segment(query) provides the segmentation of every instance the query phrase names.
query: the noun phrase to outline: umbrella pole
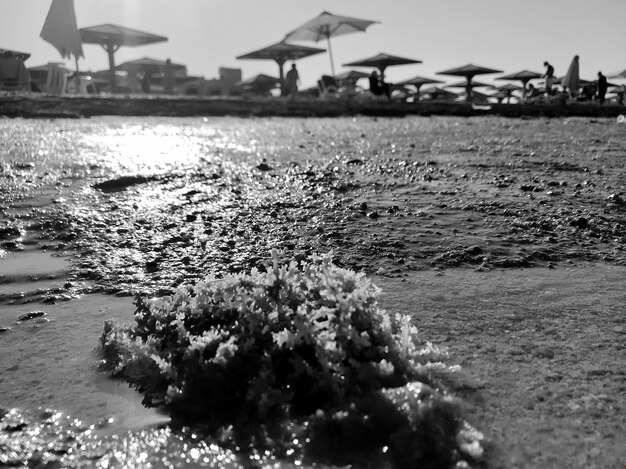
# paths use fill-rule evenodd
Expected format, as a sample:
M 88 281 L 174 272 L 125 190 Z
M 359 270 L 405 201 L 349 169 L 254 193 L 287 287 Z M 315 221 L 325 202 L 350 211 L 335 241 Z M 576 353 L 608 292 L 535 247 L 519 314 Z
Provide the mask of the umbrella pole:
M 111 93 L 115 93 L 117 90 L 116 78 L 115 69 L 115 61 L 114 54 L 117 49 L 113 44 L 103 43 L 102 46 L 108 54 L 109 64 L 109 79 L 110 83 Z
M 76 75 L 76 94 L 80 94 L 81 92 L 81 81 L 79 71 L 79 67 L 78 56 L 74 55 L 75 59 Z
M 283 67 L 285 62 L 286 61 L 281 59 L 277 59 L 275 60 L 279 67 L 279 75 L 281 92 L 281 96 L 285 96 L 286 94 L 285 84 L 284 77 L 284 71 Z
M 471 88 L 472 77 L 469 75 L 467 75 L 466 78 L 467 82 L 466 89 L 466 102 L 470 102 L 472 98 L 472 86 Z
M 331 71 L 333 78 L 335 75 L 334 63 L 330 39 L 330 34 L 327 34 L 327 39 L 329 56 L 330 58 L 331 67 Z

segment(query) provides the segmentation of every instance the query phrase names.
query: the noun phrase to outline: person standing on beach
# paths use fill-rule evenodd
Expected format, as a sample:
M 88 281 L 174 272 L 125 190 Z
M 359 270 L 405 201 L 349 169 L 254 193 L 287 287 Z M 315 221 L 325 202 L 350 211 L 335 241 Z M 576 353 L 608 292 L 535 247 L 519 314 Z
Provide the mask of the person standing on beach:
M 287 72 L 286 77 L 286 81 L 288 93 L 294 100 L 298 94 L 298 84 L 300 80 L 298 72 L 295 63 L 292 63 L 291 69 Z
M 544 66 L 546 67 L 546 71 L 542 77 L 546 79 L 545 89 L 547 95 L 552 95 L 552 87 L 554 83 L 554 67 L 546 61 L 544 61 Z
M 597 98 L 600 104 L 603 105 L 605 101 L 605 97 L 608 86 L 607 80 L 606 76 L 603 75 L 601 71 L 598 72 L 597 89 Z

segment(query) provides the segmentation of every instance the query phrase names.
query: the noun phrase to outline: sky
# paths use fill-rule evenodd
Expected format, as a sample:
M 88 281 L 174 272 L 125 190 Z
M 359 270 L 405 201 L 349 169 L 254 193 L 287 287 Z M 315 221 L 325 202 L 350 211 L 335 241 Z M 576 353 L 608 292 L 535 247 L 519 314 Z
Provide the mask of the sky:
M 324 11 L 378 21 L 364 32 L 331 38 L 336 73 L 348 70 L 341 64 L 375 55 L 380 52 L 420 60 L 424 63 L 391 67 L 386 70 L 387 82 L 401 81 L 419 75 L 453 82 L 459 79 L 435 74 L 446 69 L 471 63 L 512 73 L 525 69 L 543 73 L 545 60 L 553 64 L 557 76 L 564 75 L 574 55 L 579 54 L 581 78 L 594 79 L 599 71 L 609 74 L 626 69 L 626 0 L 281 0 L 74 0 L 78 28 L 111 23 L 166 36 L 170 39 L 164 43 L 139 47 L 123 47 L 116 54 L 116 64 L 146 56 L 186 64 L 190 75 L 201 75 L 208 79 L 218 77 L 218 67 L 242 68 L 244 79 L 260 73 L 278 76 L 278 68 L 274 61 L 236 60 L 237 56 L 282 40 L 285 34 Z M 64 61 L 53 46 L 39 36 L 52 0 L 0 0 L 0 47 L 31 53 L 27 67 L 53 62 L 64 62 L 73 69 L 73 60 Z M 303 87 L 312 86 L 322 74 L 330 74 L 329 55 L 325 53 L 297 61 Z M 107 55 L 100 46 L 85 43 L 79 69 L 95 71 L 108 68 Z M 327 49 L 326 41 L 297 43 Z M 490 81 L 498 75 L 480 77 L 480 81 Z

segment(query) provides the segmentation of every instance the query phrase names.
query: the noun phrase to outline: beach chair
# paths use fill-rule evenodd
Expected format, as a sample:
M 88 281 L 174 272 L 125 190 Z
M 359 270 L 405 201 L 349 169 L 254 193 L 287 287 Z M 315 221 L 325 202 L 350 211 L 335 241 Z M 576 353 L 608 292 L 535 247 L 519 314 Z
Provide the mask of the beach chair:
M 4 57 L 0 57 L 0 90 L 9 91 L 30 91 L 30 78 L 28 72 L 25 67 L 23 60 L 13 57 Z
M 339 93 L 339 87 L 335 79 L 331 76 L 323 75 L 317 83 L 318 84 L 319 94 L 320 98 L 326 98 L 330 97 L 335 96 Z

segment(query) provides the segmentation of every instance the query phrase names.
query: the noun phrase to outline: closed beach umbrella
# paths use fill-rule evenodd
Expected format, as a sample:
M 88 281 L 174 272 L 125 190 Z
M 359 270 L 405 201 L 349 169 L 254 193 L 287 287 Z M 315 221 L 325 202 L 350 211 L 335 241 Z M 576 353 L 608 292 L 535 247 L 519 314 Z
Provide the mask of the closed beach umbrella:
M 282 88 L 284 77 L 283 65 L 289 60 L 295 60 L 306 57 L 325 52 L 325 49 L 316 48 L 299 45 L 290 44 L 285 42 L 279 42 L 251 52 L 238 56 L 237 59 L 266 60 L 273 60 L 279 65 L 279 76 Z
M 471 85 L 473 77 L 477 75 L 486 74 L 501 73 L 501 70 L 493 69 L 472 64 L 468 64 L 463 66 L 439 72 L 436 73 L 438 74 L 456 76 L 462 76 L 466 78 L 466 100 L 470 102 L 472 93 L 472 87 Z
M 79 29 L 83 43 L 98 44 L 107 52 L 109 60 L 109 79 L 112 93 L 116 91 L 115 61 L 114 56 L 115 52 L 122 46 L 138 46 L 167 41 L 167 37 L 157 35 L 129 28 L 111 24 L 105 24 L 86 28 Z
M 561 86 L 567 89 L 571 98 L 577 93 L 580 85 L 579 62 L 579 57 L 577 54 L 573 59 L 564 78 L 561 81 Z
M 59 52 L 63 58 L 73 56 L 77 59 L 79 57 L 84 57 L 82 49 L 82 43 L 80 34 L 78 30 L 73 0 L 53 0 L 40 35 L 43 39 L 52 44 Z
M 409 85 L 415 86 L 416 90 L 416 97 L 419 99 L 421 87 L 426 84 L 431 84 L 444 83 L 440 80 L 432 79 L 433 78 L 428 78 L 420 76 L 415 76 L 415 77 L 402 81 L 396 84 L 404 86 Z
M 82 42 L 80 34 L 78 30 L 73 0 L 53 0 L 41 32 L 40 36 L 55 47 L 59 52 L 63 58 L 74 56 L 76 67 L 76 79 L 80 82 L 78 62 L 78 57 L 84 57 L 82 49 Z M 81 86 L 77 86 L 78 91 Z
M 342 66 L 354 66 L 361 67 L 378 68 L 383 78 L 384 78 L 384 72 L 387 67 L 392 66 L 410 64 L 417 64 L 422 63 L 422 61 L 403 57 L 396 56 L 384 53 L 382 52 L 374 56 L 367 58 L 344 64 Z
M 325 10 L 317 17 L 303 24 L 285 35 L 284 41 L 309 41 L 318 42 L 324 39 L 327 40 L 332 75 L 334 76 L 335 72 L 330 38 L 336 36 L 358 32 L 364 32 L 371 25 L 380 22 L 333 14 Z
M 140 68 L 147 71 L 155 72 L 163 70 L 167 66 L 169 66 L 175 70 L 181 70 L 186 68 L 186 65 L 169 62 L 169 64 L 165 61 L 147 57 L 142 58 L 124 62 L 115 68 L 122 70 L 126 70 L 136 68 Z

